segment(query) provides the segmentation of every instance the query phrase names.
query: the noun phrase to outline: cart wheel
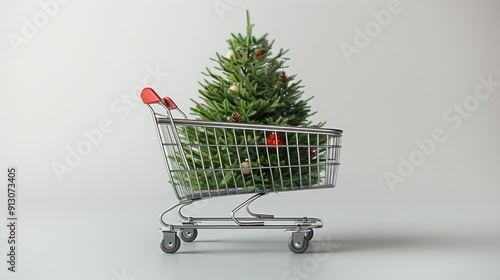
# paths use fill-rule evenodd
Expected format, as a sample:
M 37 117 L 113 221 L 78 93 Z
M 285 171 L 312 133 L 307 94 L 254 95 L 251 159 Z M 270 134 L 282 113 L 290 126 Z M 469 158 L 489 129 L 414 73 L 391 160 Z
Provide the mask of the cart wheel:
M 171 242 L 167 244 L 164 239 L 164 238 L 161 239 L 160 246 L 161 250 L 166 253 L 174 253 L 180 248 L 181 242 L 178 236 L 176 235 L 174 240 L 176 241 L 172 242 Z
M 190 242 L 194 241 L 197 237 L 198 231 L 197 233 L 197 229 L 184 229 L 179 232 L 179 235 L 180 239 L 186 242 Z
M 305 238 L 309 241 L 313 238 L 314 234 L 314 233 L 313 229 L 310 229 L 309 231 L 305 233 Z
M 295 243 L 293 239 L 293 237 L 290 237 L 288 244 L 289 249 L 293 252 L 296 253 L 303 253 L 308 249 L 309 241 L 306 237 L 303 238 L 301 243 Z

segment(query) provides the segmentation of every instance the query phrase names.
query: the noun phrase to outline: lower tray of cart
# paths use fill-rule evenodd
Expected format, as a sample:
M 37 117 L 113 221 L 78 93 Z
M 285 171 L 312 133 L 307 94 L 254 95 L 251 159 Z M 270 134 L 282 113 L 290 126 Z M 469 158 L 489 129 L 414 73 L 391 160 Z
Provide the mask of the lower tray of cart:
M 163 237 L 160 243 L 160 248 L 166 253 L 174 253 L 180 248 L 181 240 L 185 242 L 192 242 L 198 237 L 198 230 L 215 229 L 282 229 L 292 233 L 287 245 L 291 251 L 295 253 L 302 253 L 306 251 L 314 234 L 313 229 L 321 228 L 323 225 L 323 221 L 317 218 L 303 217 L 276 217 L 265 214 L 259 217 L 241 217 L 237 218 L 229 217 L 191 217 L 187 220 L 174 224 L 165 224 L 167 226 L 157 229 L 163 233 Z

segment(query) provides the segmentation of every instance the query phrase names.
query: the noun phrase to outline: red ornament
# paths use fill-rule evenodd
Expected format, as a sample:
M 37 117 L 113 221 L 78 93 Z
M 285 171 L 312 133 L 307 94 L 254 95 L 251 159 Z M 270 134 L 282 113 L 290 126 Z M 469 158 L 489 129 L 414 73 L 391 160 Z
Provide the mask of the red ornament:
M 309 153 L 311 158 L 314 158 L 316 155 L 316 151 L 312 149 L 309 149 Z
M 259 58 L 265 55 L 266 53 L 265 51 L 261 50 L 257 50 L 255 53 L 255 57 L 259 57 Z
M 267 140 L 267 145 L 271 146 L 268 148 L 273 149 L 274 149 L 278 146 L 282 145 L 283 143 L 283 138 L 280 136 L 273 133 L 269 135 L 268 136 L 266 140 Z

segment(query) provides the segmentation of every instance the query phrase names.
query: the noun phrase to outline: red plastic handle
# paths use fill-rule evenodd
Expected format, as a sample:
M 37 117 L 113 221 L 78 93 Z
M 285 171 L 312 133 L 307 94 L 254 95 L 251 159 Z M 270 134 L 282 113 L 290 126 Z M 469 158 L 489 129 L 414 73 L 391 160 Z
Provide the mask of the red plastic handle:
M 169 110 L 174 110 L 178 108 L 174 101 L 171 98 L 167 97 L 160 98 L 158 94 L 151 88 L 146 87 L 142 90 L 141 95 L 141 99 L 142 99 L 144 104 L 148 104 L 155 103 L 162 101 L 166 105 Z
M 149 87 L 145 88 L 144 88 L 141 93 L 141 99 L 142 99 L 144 104 L 147 104 L 159 102 L 161 99 L 152 88 L 147 88 Z
M 167 107 L 168 109 L 173 110 L 177 109 L 178 108 L 174 101 L 171 98 L 167 97 L 163 97 L 163 99 L 162 99 L 164 103 Z

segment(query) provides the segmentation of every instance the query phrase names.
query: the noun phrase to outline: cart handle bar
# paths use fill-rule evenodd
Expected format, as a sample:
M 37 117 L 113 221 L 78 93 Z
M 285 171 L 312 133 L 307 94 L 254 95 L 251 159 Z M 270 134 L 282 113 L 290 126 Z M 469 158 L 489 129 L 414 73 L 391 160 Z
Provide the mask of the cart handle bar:
M 147 87 L 142 90 L 141 94 L 141 98 L 144 104 L 148 105 L 152 109 L 150 105 L 150 104 L 154 103 L 158 103 L 164 107 L 169 111 L 175 110 L 177 109 L 178 112 L 181 113 L 185 120 L 187 117 L 185 114 L 176 104 L 170 97 L 165 97 L 161 98 L 152 88 Z M 172 117 L 169 112 L 169 115 L 171 119 Z
M 146 104 L 157 103 L 162 101 L 166 105 L 169 110 L 174 110 L 178 108 L 178 107 L 175 103 L 171 98 L 167 97 L 160 98 L 160 96 L 151 88 L 147 87 L 142 90 L 141 95 L 144 104 Z
M 176 128 L 173 116 L 171 111 L 177 109 L 178 112 L 181 113 L 185 120 L 188 117 L 182 112 L 171 98 L 167 97 L 160 98 L 160 96 L 151 88 L 147 87 L 142 90 L 140 95 L 143 102 L 145 104 L 149 107 L 153 116 L 156 120 L 158 124 L 157 131 L 159 139 L 161 139 L 159 125 L 158 121 L 161 116 L 166 116 L 156 113 L 151 104 L 155 103 L 160 105 L 166 109 L 171 124 L 174 131 Z M 179 135 L 175 132 L 174 137 L 181 155 L 183 161 L 188 170 L 190 170 L 187 160 L 185 156 Z M 167 166 L 170 166 L 167 160 L 167 156 L 164 148 L 163 150 L 165 156 L 164 158 L 166 162 Z M 180 197 L 177 195 L 178 199 Z

